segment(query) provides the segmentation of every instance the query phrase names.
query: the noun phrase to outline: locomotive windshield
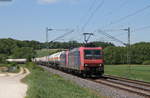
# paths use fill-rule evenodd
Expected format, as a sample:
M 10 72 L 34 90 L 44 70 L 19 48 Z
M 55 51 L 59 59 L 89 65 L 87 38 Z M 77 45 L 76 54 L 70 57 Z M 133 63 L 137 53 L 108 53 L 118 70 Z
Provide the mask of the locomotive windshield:
M 102 55 L 101 54 L 101 50 L 84 50 L 84 58 L 87 59 L 101 59 Z

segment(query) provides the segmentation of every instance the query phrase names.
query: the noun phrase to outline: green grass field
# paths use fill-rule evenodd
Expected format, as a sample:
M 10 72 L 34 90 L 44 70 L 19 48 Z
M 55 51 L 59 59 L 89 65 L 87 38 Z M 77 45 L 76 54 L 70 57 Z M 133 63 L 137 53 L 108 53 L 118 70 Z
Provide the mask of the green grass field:
M 95 92 L 91 91 L 88 89 L 82 88 L 75 84 L 69 81 L 68 81 L 57 75 L 52 74 L 46 71 L 41 68 L 33 67 L 35 68 L 30 69 L 31 73 L 32 74 L 28 75 L 24 80 L 23 78 L 23 82 L 27 83 L 29 87 L 28 89 L 26 98 L 100 98 L 100 96 Z
M 139 80 L 146 81 L 150 82 L 150 65 L 130 65 L 132 66 L 124 65 L 105 65 L 105 74 L 114 75 L 123 77 L 127 77 L 127 78 Z
M 37 56 L 35 57 L 40 57 L 49 55 L 56 52 L 61 51 L 61 49 L 43 49 L 41 50 L 36 50 Z M 63 49 L 62 50 L 63 52 Z

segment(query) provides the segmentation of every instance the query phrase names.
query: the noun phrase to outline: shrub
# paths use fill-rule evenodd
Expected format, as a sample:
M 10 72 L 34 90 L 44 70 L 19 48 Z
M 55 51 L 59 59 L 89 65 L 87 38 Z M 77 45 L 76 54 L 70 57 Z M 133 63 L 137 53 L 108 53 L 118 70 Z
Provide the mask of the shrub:
M 150 65 L 150 60 L 147 60 L 143 62 L 143 65 Z
M 34 69 L 36 65 L 35 63 L 31 62 L 27 62 L 26 65 L 28 68 L 33 68 Z
M 44 69 L 40 67 L 39 68 L 37 64 L 36 66 L 36 64 L 32 62 L 28 62 L 26 65 L 27 68 L 32 69 L 36 69 L 40 71 L 44 71 Z

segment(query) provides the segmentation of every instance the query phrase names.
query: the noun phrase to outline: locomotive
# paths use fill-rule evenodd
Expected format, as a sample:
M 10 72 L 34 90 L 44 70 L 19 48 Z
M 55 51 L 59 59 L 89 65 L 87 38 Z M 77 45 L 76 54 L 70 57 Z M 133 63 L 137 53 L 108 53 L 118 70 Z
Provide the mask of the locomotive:
M 70 50 L 60 52 L 47 56 L 39 58 L 34 58 L 36 59 L 32 60 L 42 65 L 46 65 L 47 66 L 56 68 L 70 72 L 77 73 L 84 76 L 93 76 L 93 75 L 97 76 L 101 76 L 104 72 L 104 64 L 102 48 L 100 47 L 81 47 L 77 48 Z

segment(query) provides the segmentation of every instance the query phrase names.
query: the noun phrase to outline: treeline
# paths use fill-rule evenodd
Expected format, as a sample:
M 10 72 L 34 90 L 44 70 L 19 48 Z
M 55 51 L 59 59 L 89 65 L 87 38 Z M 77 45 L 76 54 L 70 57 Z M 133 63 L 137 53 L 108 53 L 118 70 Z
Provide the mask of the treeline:
M 28 60 L 32 60 L 30 59 L 36 57 L 36 53 L 35 50 L 46 49 L 44 48 L 55 49 L 69 49 L 77 47 L 84 46 L 84 44 L 82 43 L 77 42 L 77 41 L 61 42 L 54 42 L 44 43 L 36 41 L 27 41 L 29 40 L 22 41 L 9 38 L 5 39 L 0 39 L 0 62 L 4 62 L 6 58 L 15 58 L 13 59 L 22 58 L 27 58 Z M 93 43 L 89 43 L 88 46 L 100 46 L 104 47 L 111 46 L 115 46 L 111 43 L 99 42 L 91 42 Z
M 127 53 L 131 54 L 130 55 L 130 63 L 133 64 L 150 64 L 150 43 L 148 42 L 142 42 L 131 45 L 130 50 L 129 52 L 127 49 L 127 47 L 120 47 L 113 45 L 115 44 L 104 42 L 92 42 L 85 45 L 85 44 L 77 42 L 78 41 L 60 42 L 54 42 L 44 43 L 36 41 L 22 41 L 9 38 L 7 39 L 0 39 L 0 62 L 6 61 L 4 60 L 7 58 L 26 58 L 29 60 L 31 60 L 31 58 L 37 57 L 36 52 L 35 50 L 39 50 L 47 48 L 52 49 L 69 49 L 78 47 L 82 46 L 97 47 L 103 47 L 104 49 L 104 55 L 105 63 L 108 64 L 127 64 Z
M 127 47 L 108 47 L 104 49 L 104 53 L 105 54 L 104 56 L 106 65 L 107 64 L 126 64 L 128 63 L 127 58 L 128 53 L 127 55 L 128 52 L 130 56 L 129 57 L 129 62 L 132 64 L 150 64 L 150 43 L 146 42 L 139 42 L 141 43 L 137 43 L 132 45 L 131 46 L 129 51 Z
M 116 46 L 114 44 L 107 42 L 102 42 L 96 41 L 88 43 L 89 44 L 80 43 L 76 41 L 71 41 L 67 42 L 56 42 L 44 43 L 45 46 L 50 46 L 47 48 L 52 49 L 70 49 L 82 46 L 93 47 L 103 47 L 104 48 L 110 46 Z M 41 48 L 45 48 L 47 47 L 43 47 Z M 46 45 L 47 44 L 49 45 Z
M 18 58 L 27 58 L 29 60 L 34 57 L 36 53 L 35 53 L 34 49 L 39 49 L 39 42 L 35 41 L 21 41 L 9 38 L 7 39 L 0 39 L 0 62 L 6 62 L 4 61 L 8 58 L 15 58 L 13 59 Z

